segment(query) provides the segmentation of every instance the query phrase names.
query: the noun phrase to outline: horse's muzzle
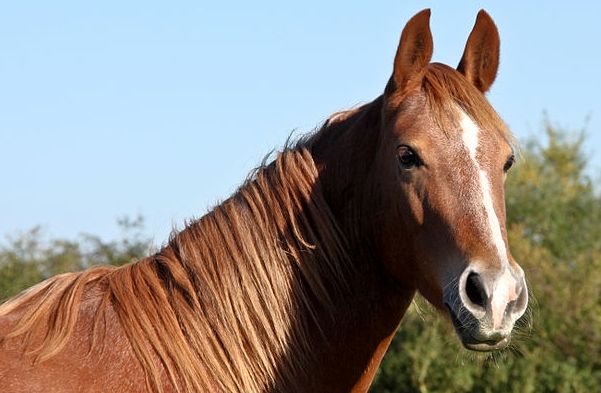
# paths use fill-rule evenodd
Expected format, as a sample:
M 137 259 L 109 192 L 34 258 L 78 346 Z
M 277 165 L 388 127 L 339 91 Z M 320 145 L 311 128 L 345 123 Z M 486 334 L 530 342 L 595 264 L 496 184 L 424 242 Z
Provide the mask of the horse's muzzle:
M 496 271 L 478 270 L 478 268 L 468 267 L 461 275 L 455 286 L 448 286 L 445 291 L 443 300 L 456 331 L 466 349 L 485 352 L 503 349 L 509 344 L 511 333 L 516 322 L 525 312 L 528 301 L 528 293 L 522 270 L 508 267 L 500 272 Z

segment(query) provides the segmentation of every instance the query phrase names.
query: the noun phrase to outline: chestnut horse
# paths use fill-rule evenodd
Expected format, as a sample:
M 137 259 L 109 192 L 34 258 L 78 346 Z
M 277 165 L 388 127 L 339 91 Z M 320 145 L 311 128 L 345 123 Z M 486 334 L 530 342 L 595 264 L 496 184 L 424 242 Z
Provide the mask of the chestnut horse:
M 365 392 L 416 290 L 450 318 L 465 348 L 480 351 L 499 350 L 507 345 L 515 322 L 525 311 L 528 296 L 523 272 L 509 253 L 505 228 L 504 179 L 513 161 L 512 136 L 484 96 L 494 80 L 498 69 L 499 39 L 496 27 L 486 12 L 480 11 L 457 69 L 430 62 L 433 48 L 429 22 L 429 9 L 415 15 L 403 30 L 390 79 L 382 95 L 362 107 L 333 115 L 319 130 L 288 146 L 270 163 L 262 166 L 227 200 L 177 234 L 157 254 L 122 267 L 101 267 L 52 277 L 3 304 L 0 310 L 0 391 L 5 392 Z

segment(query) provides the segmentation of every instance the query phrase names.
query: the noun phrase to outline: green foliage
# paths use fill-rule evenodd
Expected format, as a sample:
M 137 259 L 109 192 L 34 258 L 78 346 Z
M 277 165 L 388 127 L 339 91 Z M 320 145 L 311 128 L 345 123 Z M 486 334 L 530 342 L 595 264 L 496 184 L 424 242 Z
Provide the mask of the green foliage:
M 150 254 L 151 244 L 150 240 L 143 235 L 144 222 L 141 216 L 133 220 L 126 217 L 118 220 L 117 224 L 122 229 L 122 240 L 107 242 L 96 236 L 85 234 L 78 241 L 62 240 L 45 241 L 41 229 L 37 227 L 14 238 L 8 238 L 7 244 L 0 248 L 0 301 L 16 294 L 26 288 L 53 275 L 69 271 L 81 270 L 91 266 L 101 264 L 122 265 Z
M 532 141 L 527 144 L 516 167 L 508 177 L 506 187 L 509 240 L 514 257 L 525 270 L 531 295 L 529 325 L 527 317 L 522 319 L 511 348 L 497 355 L 477 355 L 462 349 L 449 324 L 421 298 L 417 299 L 404 319 L 371 389 L 372 393 L 401 392 L 601 392 L 601 197 L 595 193 L 592 181 L 587 175 L 587 161 L 582 151 L 585 136 L 566 133 L 549 124 L 545 124 L 546 142 Z
M 508 235 L 514 256 L 526 272 L 531 292 L 531 327 L 526 318 L 522 321 L 510 349 L 495 355 L 477 355 L 462 348 L 449 323 L 419 297 L 411 307 L 381 366 L 371 392 L 376 393 L 395 392 L 513 392 L 517 393 L 552 392 L 601 392 L 601 196 L 595 193 L 592 181 L 587 175 L 587 161 L 581 150 L 585 137 L 565 133 L 547 123 L 545 144 L 534 140 L 527 144 L 516 167 L 508 177 L 507 186 Z M 6 298 L 52 275 L 65 271 L 80 270 L 96 264 L 122 265 L 150 253 L 150 241 L 143 236 L 143 219 L 124 219 L 117 222 L 123 230 L 123 241 L 105 242 L 96 236 L 84 235 L 77 241 L 61 240 L 45 241 L 39 227 L 8 241 L 0 250 L 0 299 Z

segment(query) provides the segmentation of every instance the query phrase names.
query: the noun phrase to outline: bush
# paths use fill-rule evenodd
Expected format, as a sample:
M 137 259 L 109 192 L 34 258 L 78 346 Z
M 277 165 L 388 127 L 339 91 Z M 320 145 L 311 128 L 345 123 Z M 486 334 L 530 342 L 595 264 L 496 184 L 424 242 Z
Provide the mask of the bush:
M 14 238 L 8 238 L 8 244 L 0 248 L 0 302 L 16 294 L 26 288 L 53 275 L 69 271 L 82 270 L 91 266 L 100 264 L 121 265 L 150 254 L 151 250 L 151 241 L 143 235 L 144 221 L 141 216 L 135 219 L 123 218 L 117 222 L 123 233 L 122 240 L 107 242 L 96 236 L 85 234 L 81 235 L 79 241 L 61 240 L 45 241 L 42 231 L 39 226 Z

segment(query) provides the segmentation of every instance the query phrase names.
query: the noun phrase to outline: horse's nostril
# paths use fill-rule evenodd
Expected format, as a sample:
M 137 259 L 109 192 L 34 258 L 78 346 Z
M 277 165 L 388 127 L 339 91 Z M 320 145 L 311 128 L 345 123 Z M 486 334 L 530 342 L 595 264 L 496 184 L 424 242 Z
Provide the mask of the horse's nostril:
M 467 296 L 471 302 L 475 305 L 485 309 L 487 302 L 487 297 L 485 289 L 481 281 L 479 274 L 472 272 L 470 272 L 466 280 L 466 285 L 465 289 Z
M 514 303 L 511 311 L 515 312 L 521 316 L 524 312 L 527 306 L 528 300 L 528 290 L 525 283 L 524 279 L 522 279 L 519 284 L 517 289 L 517 293 L 518 297 Z

